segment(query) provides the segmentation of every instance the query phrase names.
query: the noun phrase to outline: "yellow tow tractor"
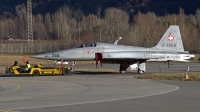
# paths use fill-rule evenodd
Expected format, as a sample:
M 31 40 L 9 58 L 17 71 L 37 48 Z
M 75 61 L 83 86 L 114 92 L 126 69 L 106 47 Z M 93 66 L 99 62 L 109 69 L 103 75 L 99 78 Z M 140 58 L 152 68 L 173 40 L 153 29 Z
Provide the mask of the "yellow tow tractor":
M 71 67 L 64 67 L 66 66 L 60 67 L 61 66 L 57 67 L 43 66 L 40 64 L 39 64 L 35 65 L 36 66 L 30 68 L 28 71 L 29 72 L 24 72 L 23 70 L 23 66 L 8 66 L 5 68 L 5 72 L 6 74 L 10 73 L 8 74 L 23 75 L 28 75 L 28 74 L 33 76 L 46 75 L 68 75 L 72 73 L 71 71 Z

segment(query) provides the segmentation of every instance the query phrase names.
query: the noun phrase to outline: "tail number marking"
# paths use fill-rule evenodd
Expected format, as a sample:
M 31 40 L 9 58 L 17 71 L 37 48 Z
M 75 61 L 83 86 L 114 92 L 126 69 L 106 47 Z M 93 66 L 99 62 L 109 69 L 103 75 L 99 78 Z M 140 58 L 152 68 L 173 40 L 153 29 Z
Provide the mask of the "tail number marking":
M 176 44 L 170 43 L 163 43 L 162 47 L 176 47 Z
M 52 57 L 59 57 L 59 54 L 52 54 Z

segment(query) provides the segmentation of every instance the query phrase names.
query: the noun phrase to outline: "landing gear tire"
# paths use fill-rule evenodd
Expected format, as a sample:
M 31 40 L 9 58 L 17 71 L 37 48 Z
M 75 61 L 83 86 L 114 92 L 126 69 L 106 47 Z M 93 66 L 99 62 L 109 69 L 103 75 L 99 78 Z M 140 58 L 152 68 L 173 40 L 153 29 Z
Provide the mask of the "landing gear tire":
M 146 72 L 142 70 L 140 70 L 138 68 L 138 73 L 142 75 L 143 74 Z
M 122 70 L 122 71 L 119 72 L 123 74 L 127 71 Z
M 40 74 L 38 70 L 34 70 L 32 76 L 39 76 Z
M 125 71 L 124 66 L 120 66 L 119 72 L 123 74 L 127 71 L 126 70 Z

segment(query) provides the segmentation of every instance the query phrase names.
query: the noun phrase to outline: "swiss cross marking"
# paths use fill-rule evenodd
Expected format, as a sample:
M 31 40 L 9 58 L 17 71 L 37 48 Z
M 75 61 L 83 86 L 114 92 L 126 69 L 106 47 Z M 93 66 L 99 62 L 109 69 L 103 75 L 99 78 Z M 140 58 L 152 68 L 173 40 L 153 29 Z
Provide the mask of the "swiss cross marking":
M 87 50 L 88 55 L 90 52 L 90 50 Z
M 170 32 L 168 36 L 168 41 L 172 42 L 174 39 L 174 37 Z

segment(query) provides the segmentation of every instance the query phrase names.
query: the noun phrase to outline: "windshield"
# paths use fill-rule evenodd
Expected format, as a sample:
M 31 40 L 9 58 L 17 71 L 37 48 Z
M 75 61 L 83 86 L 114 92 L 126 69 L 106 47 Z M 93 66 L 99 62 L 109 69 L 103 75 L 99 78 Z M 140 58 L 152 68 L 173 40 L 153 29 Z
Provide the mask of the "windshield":
M 80 44 L 78 45 L 72 48 L 83 48 L 84 46 L 84 44 Z
M 85 47 L 96 47 L 96 42 L 88 42 L 90 43 L 85 43 Z
M 96 42 L 90 42 L 86 43 L 83 43 L 76 46 L 73 48 L 78 48 L 91 47 L 96 47 Z

